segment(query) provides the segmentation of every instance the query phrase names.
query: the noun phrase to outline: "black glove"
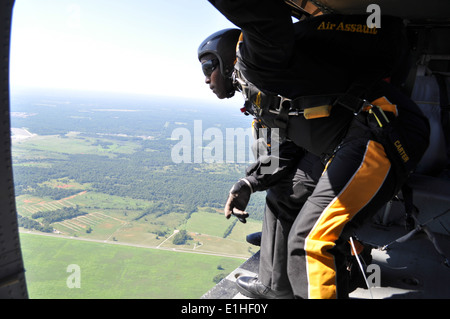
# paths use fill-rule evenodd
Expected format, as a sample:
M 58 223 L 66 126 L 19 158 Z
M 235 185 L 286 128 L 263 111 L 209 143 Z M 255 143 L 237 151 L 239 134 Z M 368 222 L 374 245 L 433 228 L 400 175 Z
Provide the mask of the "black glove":
M 252 191 L 250 183 L 246 179 L 242 179 L 235 183 L 231 189 L 224 209 L 225 216 L 228 220 L 232 214 L 233 215 L 236 216 L 242 223 L 246 223 L 246 218 L 250 215 L 244 211 L 251 197 Z

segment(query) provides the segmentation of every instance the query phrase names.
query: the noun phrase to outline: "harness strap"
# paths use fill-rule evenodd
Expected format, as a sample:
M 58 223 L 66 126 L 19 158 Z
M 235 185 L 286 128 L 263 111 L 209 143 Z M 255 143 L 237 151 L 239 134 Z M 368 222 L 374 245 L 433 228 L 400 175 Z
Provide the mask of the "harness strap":
M 391 151 L 402 164 L 408 174 L 414 169 L 409 157 L 409 153 L 406 149 L 401 137 L 394 128 L 384 112 L 390 112 L 396 116 L 397 114 L 397 108 L 384 97 L 379 98 L 371 103 L 365 100 L 349 94 L 341 94 L 314 96 L 303 96 L 292 100 L 277 96 L 264 93 L 249 86 L 245 88 L 246 90 L 246 105 L 252 104 L 256 106 L 257 116 L 261 116 L 263 109 L 277 116 L 274 121 L 279 130 L 280 137 L 287 137 L 287 129 L 290 116 L 302 114 L 307 118 L 313 118 L 328 116 L 331 109 L 334 105 L 339 105 L 352 111 L 356 115 L 366 112 L 374 117 L 378 125 L 384 133 L 379 132 L 386 138 Z M 330 156 L 326 155 L 327 159 Z
M 281 99 L 278 111 L 279 112 L 276 118 L 275 119 L 275 124 L 281 129 L 280 132 L 282 136 L 282 137 L 286 137 L 286 131 L 289 119 L 289 112 L 291 108 L 290 105 L 289 100 L 286 100 L 282 101 Z
M 355 114 L 355 115 L 359 113 L 363 108 L 367 102 L 366 100 L 357 97 L 353 95 L 348 94 L 344 94 L 340 96 L 339 96 L 335 102 L 336 103 L 333 104 L 342 106 Z
M 243 94 L 246 101 L 245 107 L 248 108 L 248 101 L 255 106 L 258 114 L 256 115 L 261 115 L 262 111 L 264 110 L 273 114 L 277 114 L 281 113 L 281 122 L 285 122 L 286 112 L 290 115 L 296 115 L 303 114 L 307 118 L 315 118 L 322 114 L 324 116 L 328 116 L 332 106 L 335 102 L 342 94 L 303 96 L 294 99 L 290 99 L 282 96 L 263 92 L 250 82 L 246 80 L 237 68 L 234 77 L 234 81 L 238 84 L 238 88 Z

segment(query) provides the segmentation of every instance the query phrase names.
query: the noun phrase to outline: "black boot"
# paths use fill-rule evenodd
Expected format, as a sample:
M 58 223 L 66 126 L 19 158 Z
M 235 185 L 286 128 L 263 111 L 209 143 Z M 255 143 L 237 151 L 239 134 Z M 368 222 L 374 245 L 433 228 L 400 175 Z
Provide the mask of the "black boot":
M 257 233 L 253 233 L 246 236 L 246 241 L 251 244 L 256 246 L 260 246 L 261 240 L 261 238 L 262 232 L 255 232 Z
M 275 291 L 264 285 L 259 281 L 257 277 L 247 276 L 241 276 L 237 278 L 236 282 L 239 292 L 245 296 L 256 299 L 292 299 L 293 295 L 291 291 Z

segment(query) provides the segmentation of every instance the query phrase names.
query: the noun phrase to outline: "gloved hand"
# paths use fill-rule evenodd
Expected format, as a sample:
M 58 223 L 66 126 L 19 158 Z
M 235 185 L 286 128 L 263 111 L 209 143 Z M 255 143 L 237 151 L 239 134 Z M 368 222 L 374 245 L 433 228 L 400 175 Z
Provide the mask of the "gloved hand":
M 246 219 L 249 215 L 245 210 L 250 198 L 252 191 L 250 183 L 246 179 L 242 179 L 235 183 L 231 189 L 224 209 L 225 217 L 228 219 L 233 215 L 237 217 L 242 223 L 246 223 Z

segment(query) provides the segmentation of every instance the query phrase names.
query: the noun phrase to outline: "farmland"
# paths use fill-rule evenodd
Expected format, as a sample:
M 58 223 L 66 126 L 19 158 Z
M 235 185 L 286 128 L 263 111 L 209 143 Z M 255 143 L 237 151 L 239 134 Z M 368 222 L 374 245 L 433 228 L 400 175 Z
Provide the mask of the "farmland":
M 243 175 L 246 164 L 232 163 L 173 163 L 170 158 L 171 147 L 177 142 L 170 138 L 170 127 L 185 126 L 186 120 L 197 118 L 198 113 L 189 113 L 180 108 L 179 117 L 168 119 L 154 109 L 151 114 L 144 108 L 129 112 L 115 112 L 112 103 L 100 110 L 99 104 L 93 103 L 88 107 L 75 98 L 58 106 L 60 100 L 47 97 L 31 96 L 12 102 L 12 107 L 20 116 L 12 117 L 12 125 L 21 129 L 12 130 L 14 181 L 28 287 L 32 298 L 180 298 L 198 298 L 218 280 L 259 249 L 245 242 L 245 235 L 261 229 L 264 193 L 254 195 L 248 209 L 253 218 L 245 224 L 223 218 L 222 208 L 231 184 Z M 69 264 L 79 265 L 82 272 L 82 290 L 68 289 L 65 281 L 69 275 L 65 270 Z M 206 125 L 225 128 L 231 123 L 222 123 L 227 116 L 202 119 Z M 166 281 L 175 282 L 180 288 L 176 297 L 171 293 L 175 288 L 163 287 Z M 191 269 L 201 269 L 201 276 L 195 275 Z M 174 241 L 183 233 L 182 241 Z M 42 104 L 57 105 L 47 108 Z
M 47 299 L 84 299 L 91 298 L 102 299 L 119 298 L 123 299 L 136 298 L 198 298 L 214 285 L 213 277 L 222 273 L 229 273 L 240 264 L 243 260 L 227 257 L 181 253 L 159 249 L 153 249 L 123 245 L 114 245 L 91 241 L 85 241 L 30 234 L 22 232 L 21 237 L 29 294 L 31 298 Z M 70 274 L 67 270 L 69 265 L 78 265 L 80 270 L 80 288 L 71 288 L 67 284 L 67 280 Z

